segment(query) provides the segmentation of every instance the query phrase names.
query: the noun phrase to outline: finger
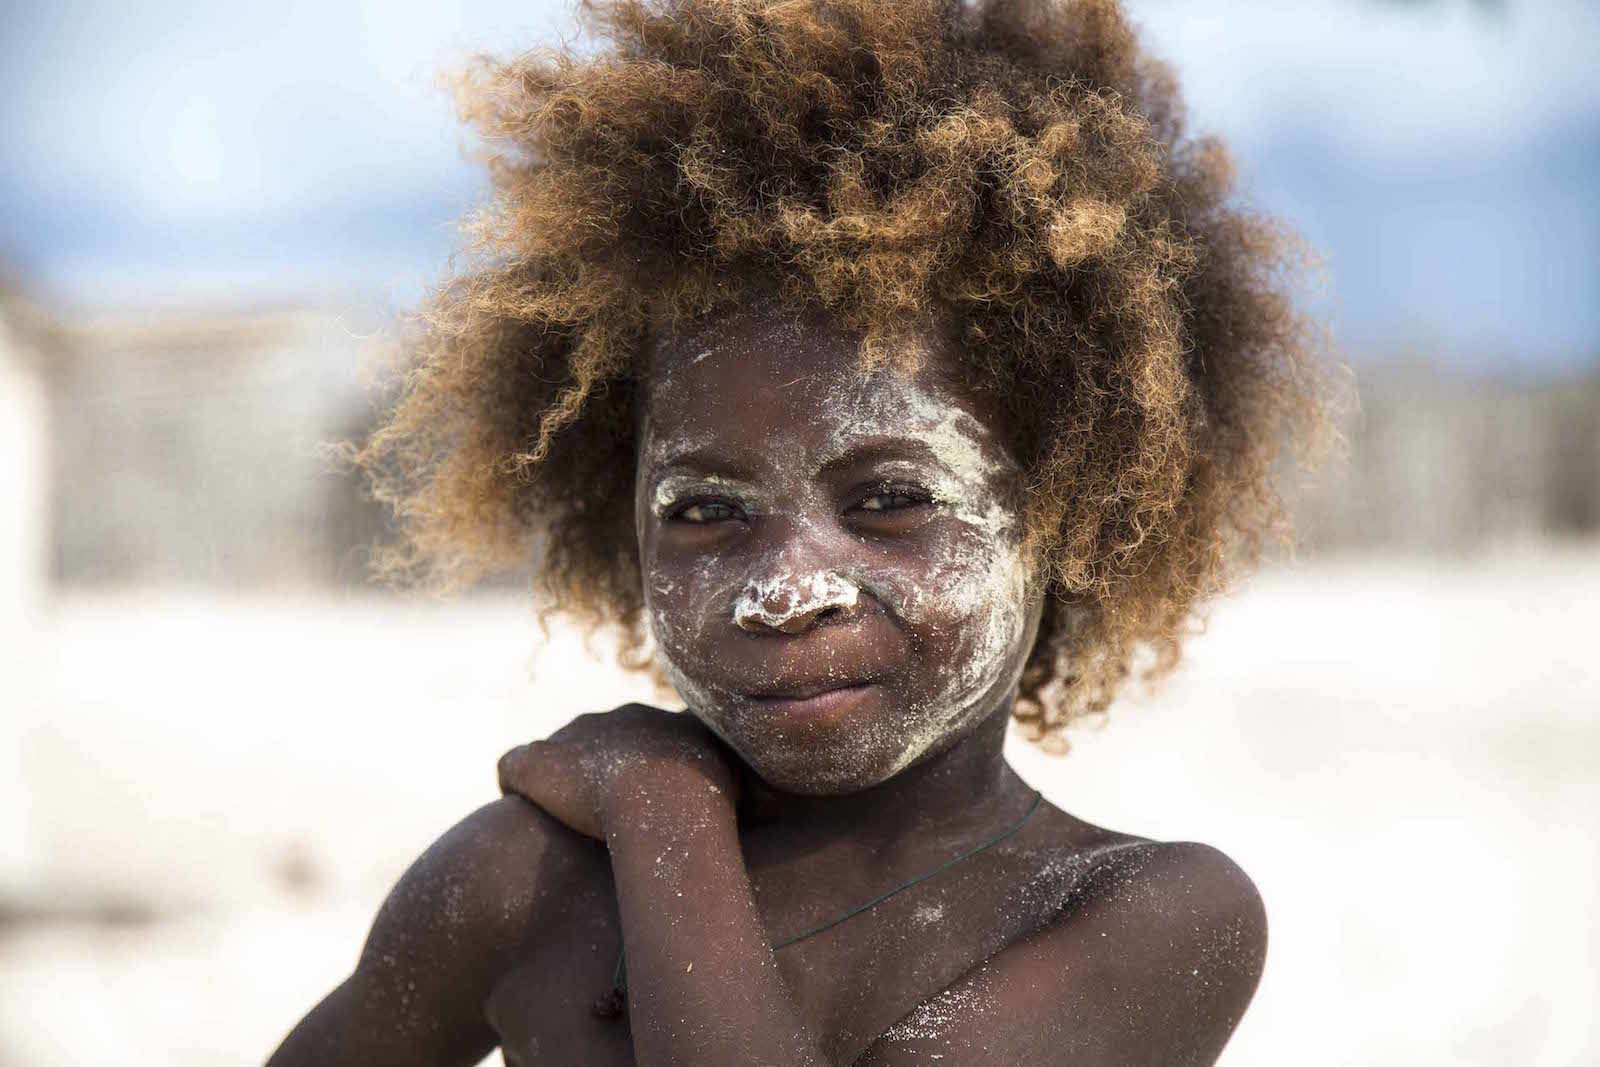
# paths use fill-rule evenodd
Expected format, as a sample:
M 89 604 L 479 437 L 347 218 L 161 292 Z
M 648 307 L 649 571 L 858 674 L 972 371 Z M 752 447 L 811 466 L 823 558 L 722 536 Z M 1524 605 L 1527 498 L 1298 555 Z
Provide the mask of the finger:
M 497 762 L 497 777 L 499 789 L 503 795 L 520 794 L 522 790 L 519 783 L 526 780 L 530 773 L 531 766 L 539 757 L 532 751 L 539 742 L 514 747 L 503 754 Z
M 598 819 L 594 811 L 587 777 L 578 765 L 576 754 L 570 746 L 549 742 L 534 742 L 511 750 L 501 757 L 498 766 L 499 785 L 503 794 L 521 796 L 577 832 L 598 839 L 601 835 Z

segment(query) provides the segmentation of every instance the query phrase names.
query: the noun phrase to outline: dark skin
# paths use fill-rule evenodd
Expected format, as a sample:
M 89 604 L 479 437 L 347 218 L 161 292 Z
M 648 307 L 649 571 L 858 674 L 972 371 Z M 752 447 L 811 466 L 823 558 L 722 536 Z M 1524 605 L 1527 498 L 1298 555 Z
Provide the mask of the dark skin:
M 923 396 L 959 411 L 971 449 L 950 451 L 891 412 L 841 448 L 841 429 L 865 425 L 841 395 L 883 395 L 881 382 L 852 382 L 855 340 L 825 320 L 759 305 L 653 345 L 636 515 L 654 634 L 693 693 L 689 715 L 636 705 L 582 718 L 501 760 L 502 797 L 459 822 L 410 867 L 382 906 L 355 971 L 293 1030 L 270 1063 L 472 1064 L 500 1045 L 508 1063 L 853 1065 L 1038 1063 L 1171 1065 L 1212 1064 L 1251 999 L 1264 961 L 1266 930 L 1259 894 L 1235 864 L 1204 844 L 1151 842 L 1092 826 L 1044 802 L 1014 836 L 834 927 L 775 952 L 770 945 L 824 922 L 1017 824 L 1034 797 L 1001 754 L 1017 680 L 1038 620 L 1038 594 L 1030 579 L 1018 611 L 985 612 L 956 594 L 1000 569 L 973 532 L 977 503 L 1014 500 L 1021 479 L 981 398 L 963 390 L 946 334 L 928 331 L 929 361 L 909 380 Z M 809 574 L 811 565 L 831 567 L 816 599 L 732 600 L 772 574 Z M 663 491 L 661 461 L 690 443 L 717 493 Z M 592 1013 L 627 943 L 628 1013 L 608 1019 Z M 951 455 L 982 457 L 953 477 Z

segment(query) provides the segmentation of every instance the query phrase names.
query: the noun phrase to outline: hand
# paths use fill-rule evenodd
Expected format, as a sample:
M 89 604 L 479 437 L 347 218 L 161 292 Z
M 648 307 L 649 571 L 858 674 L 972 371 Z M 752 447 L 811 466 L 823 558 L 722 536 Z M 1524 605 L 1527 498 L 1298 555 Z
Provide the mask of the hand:
M 738 783 L 722 743 L 691 714 L 671 712 L 641 704 L 627 704 L 608 712 L 580 715 L 546 739 L 514 748 L 501 757 L 498 766 L 500 791 L 524 797 L 578 833 L 605 841 L 604 813 L 610 801 L 626 791 L 660 789 L 668 798 L 703 781 L 705 789 L 724 798 L 731 811 L 737 799 Z

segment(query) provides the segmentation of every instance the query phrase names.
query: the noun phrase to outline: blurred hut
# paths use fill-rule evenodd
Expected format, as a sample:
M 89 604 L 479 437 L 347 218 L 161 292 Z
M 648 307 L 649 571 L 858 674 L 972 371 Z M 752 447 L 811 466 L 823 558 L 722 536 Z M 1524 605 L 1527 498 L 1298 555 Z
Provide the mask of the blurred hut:
M 1348 460 L 1331 468 L 1294 503 L 1307 552 L 1465 553 L 1537 543 L 1583 541 L 1600 536 L 1600 374 L 1590 371 L 1531 381 L 1498 378 L 1422 363 L 1395 360 L 1364 367 L 1357 376 L 1361 410 L 1347 428 Z
M 366 547 L 379 529 L 377 510 L 367 503 L 354 480 L 331 469 L 324 447 L 369 421 L 371 408 L 359 378 L 366 340 L 338 316 L 314 308 L 267 310 L 190 310 L 81 317 L 64 327 L 65 353 L 54 365 L 50 386 L 57 408 L 52 450 L 53 576 L 62 585 L 198 585 L 232 587 L 307 586 L 361 580 Z
M 14 286 L 0 276 L 0 506 L 6 519 L 0 522 L 0 635 L 11 637 L 24 630 L 43 599 L 48 540 L 47 475 L 49 444 L 46 363 L 58 353 L 59 344 L 49 318 Z
M 0 274 L 0 649 L 0 765 L 0 893 L 27 876 L 32 850 L 29 835 L 28 795 L 21 785 L 21 723 L 17 711 L 30 697 L 37 652 L 37 628 L 46 593 L 49 514 L 48 510 L 49 422 L 47 363 L 56 356 L 58 345 L 49 318 Z

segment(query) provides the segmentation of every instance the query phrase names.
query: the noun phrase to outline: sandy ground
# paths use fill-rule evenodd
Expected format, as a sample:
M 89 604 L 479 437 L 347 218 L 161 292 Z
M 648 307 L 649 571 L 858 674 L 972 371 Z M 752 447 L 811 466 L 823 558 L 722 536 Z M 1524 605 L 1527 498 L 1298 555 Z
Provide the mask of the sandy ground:
M 1206 840 L 1231 853 L 1260 884 L 1272 921 L 1272 945 L 1264 985 L 1222 1062 L 1227 1065 L 1570 1065 L 1600 1063 L 1600 924 L 1600 662 L 1595 655 L 1600 549 L 1428 566 L 1367 560 L 1270 573 L 1218 608 L 1179 675 L 1158 694 L 1120 706 L 1103 727 L 1079 730 L 1069 757 L 1048 758 L 1014 738 L 1014 762 L 1056 802 L 1092 820 L 1153 837 Z M 377 902 L 408 861 L 452 821 L 493 796 L 493 759 L 508 745 L 546 732 L 575 713 L 647 694 L 562 631 L 541 647 L 530 612 L 514 600 L 485 598 L 444 605 L 357 598 L 228 599 L 166 592 L 57 598 L 0 674 L 0 881 L 10 908 L 0 927 L 0 1064 L 206 1065 L 259 1062 L 294 1021 L 350 968 Z

